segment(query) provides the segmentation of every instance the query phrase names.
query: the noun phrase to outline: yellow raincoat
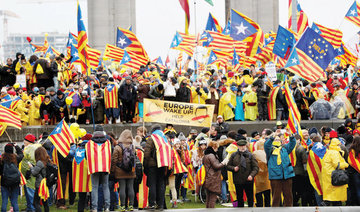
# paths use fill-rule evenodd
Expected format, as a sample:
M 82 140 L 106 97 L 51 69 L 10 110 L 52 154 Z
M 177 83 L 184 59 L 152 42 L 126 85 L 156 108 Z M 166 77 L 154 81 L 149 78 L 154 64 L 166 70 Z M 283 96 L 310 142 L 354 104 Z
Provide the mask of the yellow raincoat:
M 40 105 L 39 102 L 37 103 L 35 101 L 31 100 L 28 100 L 30 103 L 28 107 L 29 110 L 28 111 L 29 120 L 28 125 L 30 126 L 41 125 L 40 113 L 39 109 Z M 39 104 L 38 108 L 37 105 L 38 104 Z
M 257 99 L 257 95 L 254 91 L 250 90 L 252 91 L 247 92 L 244 96 L 242 100 L 245 106 L 245 119 L 251 120 L 252 121 L 256 120 L 257 116 L 258 116 Z M 256 103 L 256 105 L 252 106 L 249 105 L 249 103 L 252 104 L 252 103 Z
M 28 111 L 28 110 L 25 106 L 25 104 L 23 100 L 19 100 L 19 101 L 15 109 L 13 110 L 19 113 L 20 115 L 20 116 L 22 123 L 23 126 L 27 126 L 29 121 L 29 116 L 27 115 Z
M 16 70 L 17 74 L 20 74 L 20 70 L 22 66 L 23 67 L 27 70 L 26 71 L 24 70 L 26 74 L 29 72 L 33 73 L 32 72 L 32 70 L 33 68 L 29 62 L 30 61 L 25 61 L 27 62 L 23 65 L 20 64 L 20 60 L 16 65 L 15 68 L 15 72 Z
M 342 157 L 340 152 L 342 152 L 339 145 L 340 145 L 340 141 L 337 139 L 332 139 L 332 140 L 329 146 L 329 149 L 324 156 L 323 160 L 322 161 L 322 172 L 321 170 L 322 177 L 323 199 L 323 200 L 328 201 L 346 201 L 347 199 L 347 189 L 348 185 L 347 184 L 342 186 L 333 186 L 331 183 L 331 174 L 337 167 L 339 163 L 339 169 L 344 169 L 348 167 L 348 163 L 346 163 L 344 158 Z
M 219 104 L 219 110 L 218 115 L 222 115 L 224 119 L 225 120 L 229 120 L 235 117 L 235 115 L 232 108 L 229 106 L 229 102 L 235 109 L 236 105 L 236 94 L 235 94 L 231 91 L 224 93 L 223 95 L 220 99 Z
M 191 89 L 192 103 L 201 104 L 205 104 L 206 98 L 207 100 L 207 95 L 201 87 L 200 90 L 201 95 L 200 95 L 196 92 L 196 88 L 195 87 L 191 87 Z

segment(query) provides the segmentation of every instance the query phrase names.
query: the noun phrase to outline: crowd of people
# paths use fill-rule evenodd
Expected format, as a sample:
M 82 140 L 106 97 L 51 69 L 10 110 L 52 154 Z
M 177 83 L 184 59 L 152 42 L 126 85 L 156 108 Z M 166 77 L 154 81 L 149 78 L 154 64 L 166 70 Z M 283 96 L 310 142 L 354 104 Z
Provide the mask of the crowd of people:
M 295 102 L 301 114 L 302 121 L 311 119 L 318 120 L 355 118 L 360 105 L 360 97 L 358 93 L 359 72 L 350 66 L 342 67 L 329 67 L 326 71 L 327 79 L 320 79 L 316 82 L 309 82 L 280 67 L 277 70 L 276 79 L 270 80 L 264 68 L 256 68 L 255 65 L 237 70 L 228 70 L 212 66 L 203 71 L 193 70 L 185 65 L 182 70 L 174 69 L 161 69 L 159 65 L 154 63 L 149 63 L 138 70 L 123 67 L 114 62 L 108 67 L 100 66 L 87 75 L 82 73 L 77 66 L 70 64 L 71 58 L 66 58 L 62 53 L 58 56 L 52 55 L 47 58 L 41 56 L 32 55 L 28 60 L 22 53 L 17 53 L 15 60 L 8 58 L 6 64 L 0 69 L 1 85 L 1 91 L 0 98 L 3 105 L 12 101 L 16 102 L 10 107 L 21 114 L 21 121 L 24 126 L 35 125 L 54 124 L 65 118 L 67 122 L 73 118 L 80 124 L 127 123 L 134 123 L 142 120 L 143 114 L 143 102 L 144 98 L 203 104 L 215 104 L 214 121 L 217 115 L 222 115 L 226 121 L 286 120 L 288 116 L 288 107 L 284 94 L 284 82 L 288 81 L 292 91 Z M 25 75 L 26 84 L 17 82 L 18 75 Z
M 162 210 L 168 207 L 176 208 L 179 202 L 185 204 L 190 201 L 187 195 L 199 195 L 202 188 L 206 189 L 206 208 L 214 208 L 217 203 L 232 202 L 234 207 L 244 207 L 246 202 L 248 207 L 311 206 L 356 206 L 360 205 L 359 185 L 360 173 L 360 131 L 350 119 L 336 129 L 324 126 L 320 129 L 302 129 L 302 136 L 293 133 L 280 122 L 272 129 L 248 133 L 245 129 L 231 130 L 220 114 L 212 128 L 202 128 L 200 132 L 192 128 L 187 136 L 182 132 L 178 133 L 170 123 L 164 129 L 158 124 L 153 125 L 149 132 L 145 127 L 138 127 L 135 135 L 129 130 L 125 130 L 119 135 L 104 131 L 103 126 L 97 124 L 93 133 L 87 133 L 71 145 L 69 154 L 64 157 L 55 147 L 45 131 L 38 139 L 32 133 L 25 136 L 22 147 L 11 142 L 5 145 L 0 164 L 2 211 L 6 211 L 9 197 L 13 211 L 19 211 L 18 198 L 21 187 L 21 175 L 27 180 L 23 187 L 26 199 L 26 211 L 41 211 L 41 201 L 45 211 L 49 211 L 49 203 L 55 203 L 58 209 L 67 209 L 66 198 L 69 206 L 75 204 L 75 199 L 78 194 L 77 208 L 79 212 L 88 209 L 92 211 L 132 211 L 136 209 Z M 346 177 L 334 178 L 333 173 L 345 170 Z M 165 201 L 166 186 L 170 193 L 170 203 Z M 47 188 L 52 192 L 56 186 L 56 193 L 47 194 Z M 165 149 L 170 148 L 168 158 Z

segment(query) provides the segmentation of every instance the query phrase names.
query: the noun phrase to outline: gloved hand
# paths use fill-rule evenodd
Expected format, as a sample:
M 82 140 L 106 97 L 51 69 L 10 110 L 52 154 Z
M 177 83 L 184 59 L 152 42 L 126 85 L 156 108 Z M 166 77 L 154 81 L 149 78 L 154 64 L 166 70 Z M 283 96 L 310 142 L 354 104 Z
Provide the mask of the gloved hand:
M 201 95 L 200 88 L 201 87 L 197 87 L 196 90 L 196 92 L 199 94 L 197 95 Z
M 229 158 L 227 156 L 221 163 L 225 165 L 227 165 L 229 161 Z
M 234 109 L 234 106 L 230 103 L 228 103 L 228 106 L 232 109 Z

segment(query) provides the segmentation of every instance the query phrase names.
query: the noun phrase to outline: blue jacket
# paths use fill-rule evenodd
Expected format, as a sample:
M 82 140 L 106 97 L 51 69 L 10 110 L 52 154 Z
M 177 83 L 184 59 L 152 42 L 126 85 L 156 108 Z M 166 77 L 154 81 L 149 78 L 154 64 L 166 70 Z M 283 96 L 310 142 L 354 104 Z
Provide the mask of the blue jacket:
M 273 146 L 272 145 L 274 138 L 272 137 L 266 141 L 264 145 L 264 149 L 266 153 L 268 164 L 269 180 L 276 180 L 287 179 L 295 176 L 295 174 L 292 166 L 290 160 L 289 155 L 295 147 L 296 143 L 296 141 L 295 137 L 290 137 L 289 143 L 283 145 L 280 151 L 281 159 L 281 164 L 277 166 L 277 155 L 272 155 Z

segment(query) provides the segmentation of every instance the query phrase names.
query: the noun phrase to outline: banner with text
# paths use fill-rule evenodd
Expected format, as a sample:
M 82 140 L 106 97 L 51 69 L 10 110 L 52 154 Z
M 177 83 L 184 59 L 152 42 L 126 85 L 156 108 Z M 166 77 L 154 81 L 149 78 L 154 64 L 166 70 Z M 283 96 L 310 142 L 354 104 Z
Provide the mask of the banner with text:
M 144 122 L 149 122 L 168 123 L 176 125 L 199 126 L 210 127 L 212 123 L 212 119 L 214 112 L 214 105 L 200 104 L 185 103 L 181 102 L 167 101 L 148 99 L 144 99 L 143 114 Z

